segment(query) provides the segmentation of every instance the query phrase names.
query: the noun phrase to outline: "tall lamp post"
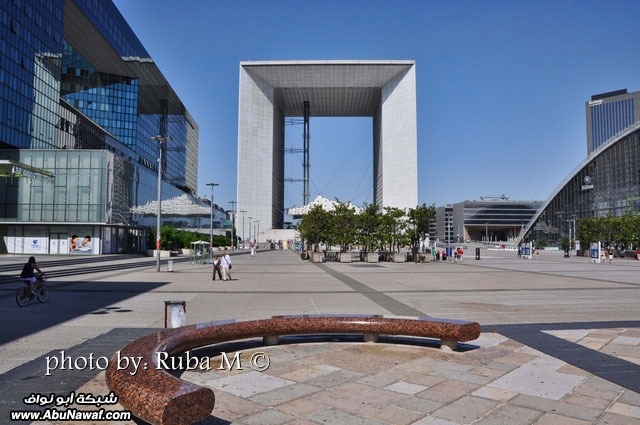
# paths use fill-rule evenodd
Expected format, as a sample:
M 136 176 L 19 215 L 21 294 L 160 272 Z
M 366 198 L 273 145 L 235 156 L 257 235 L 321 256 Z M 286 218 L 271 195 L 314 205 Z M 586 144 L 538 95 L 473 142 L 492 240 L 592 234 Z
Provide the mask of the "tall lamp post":
M 156 261 L 156 271 L 160 272 L 161 239 L 160 229 L 161 227 L 161 212 L 162 182 L 162 154 L 165 143 L 172 140 L 171 136 L 166 137 L 162 135 L 158 135 L 150 138 L 150 140 L 158 142 L 159 149 L 158 164 L 157 193 L 157 198 L 158 202 L 157 209 L 156 244 L 156 250 L 157 254 Z
M 211 182 L 206 184 L 206 185 L 211 187 L 211 198 L 210 219 L 210 259 L 212 258 L 213 250 L 213 221 L 214 203 L 214 199 L 213 190 L 215 186 L 219 186 L 219 184 Z
M 248 211 L 244 210 L 240 210 L 242 211 L 238 211 L 243 214 L 242 221 L 242 236 L 243 248 L 244 250 L 245 239 L 246 241 L 245 234 L 245 213 Z
M 249 221 L 249 241 L 251 244 L 252 240 L 251 237 L 252 231 L 251 233 L 252 225 L 252 216 L 250 216 L 248 217 Z
M 231 219 L 232 217 L 231 242 L 231 250 L 233 253 L 235 239 L 234 238 L 234 234 L 235 214 L 235 204 L 237 204 L 237 201 L 229 201 L 230 204 L 232 204 L 232 209 L 231 211 L 232 215 Z
M 261 220 L 255 220 L 254 222 L 257 226 L 257 231 L 254 226 L 254 236 L 256 240 L 256 244 L 259 244 L 259 221 Z

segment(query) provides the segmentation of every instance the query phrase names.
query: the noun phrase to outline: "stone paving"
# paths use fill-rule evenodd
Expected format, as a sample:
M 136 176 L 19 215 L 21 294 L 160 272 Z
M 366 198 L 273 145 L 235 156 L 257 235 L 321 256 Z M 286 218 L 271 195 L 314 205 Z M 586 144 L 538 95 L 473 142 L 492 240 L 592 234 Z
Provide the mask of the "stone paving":
M 467 256 L 462 264 L 443 262 L 428 264 L 349 264 L 327 263 L 320 266 L 301 261 L 293 252 L 262 252 L 253 258 L 247 255 L 233 257 L 232 282 L 212 282 L 209 266 L 177 262 L 174 273 L 157 273 L 154 266 L 119 270 L 119 265 L 149 261 L 143 258 L 98 259 L 101 267 L 55 263 L 55 256 L 45 270 L 61 273 L 47 282 L 52 289 L 50 302 L 19 308 L 14 303 L 16 284 L 11 284 L 10 265 L 25 262 L 22 257 L 0 257 L 0 357 L 0 423 L 4 423 L 8 409 L 18 408 L 28 391 L 65 393 L 77 389 L 106 394 L 103 373 L 71 372 L 43 378 L 44 357 L 60 350 L 109 356 L 134 338 L 163 326 L 164 300 L 179 299 L 187 301 L 187 323 L 228 319 L 249 320 L 280 314 L 355 313 L 393 315 L 420 315 L 479 321 L 485 331 L 474 349 L 458 353 L 443 353 L 433 344 L 394 340 L 398 344 L 367 344 L 343 339 L 284 344 L 263 349 L 271 355 L 271 366 L 266 372 L 234 371 L 184 372 L 183 378 L 214 388 L 217 402 L 213 417 L 201 424 L 401 424 L 640 424 L 640 396 L 629 388 L 639 388 L 640 288 L 640 261 L 620 260 L 610 264 L 589 264 L 585 258 L 562 258 L 562 254 L 543 252 L 536 260 L 518 260 L 515 254 L 483 251 L 481 262 Z M 243 352 L 246 356 L 259 349 L 250 343 Z M 70 267 L 87 273 L 63 275 Z
M 640 365 L 640 329 L 612 328 L 614 329 L 583 329 L 561 330 L 548 330 L 544 332 L 594 350 Z
M 212 388 L 216 395 L 216 405 L 212 417 L 201 424 L 273 425 L 280 424 L 341 424 L 380 425 L 384 424 L 419 425 L 461 425 L 465 424 L 504 425 L 534 424 L 539 425 L 640 424 L 640 395 L 496 333 L 484 333 L 472 344 L 466 344 L 464 352 L 443 352 L 437 348 L 437 343 L 412 345 L 413 338 L 396 338 L 399 343 L 311 342 L 239 350 L 244 370 L 217 370 L 222 360 L 220 356 L 211 357 L 212 371 L 186 371 L 180 377 L 196 384 Z M 255 351 L 265 352 L 270 357 L 271 367 L 264 372 L 256 372 L 245 364 Z M 97 394 L 108 394 L 101 374 L 77 390 Z M 235 352 L 226 352 L 231 359 Z

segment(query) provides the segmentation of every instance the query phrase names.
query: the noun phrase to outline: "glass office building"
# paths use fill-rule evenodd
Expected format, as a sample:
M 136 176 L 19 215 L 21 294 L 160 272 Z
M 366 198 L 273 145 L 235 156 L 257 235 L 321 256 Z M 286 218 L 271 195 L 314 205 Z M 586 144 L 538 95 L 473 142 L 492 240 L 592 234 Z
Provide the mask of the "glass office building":
M 640 92 L 627 93 L 626 89 L 599 94 L 592 96 L 590 101 L 586 102 L 587 140 L 587 149 L 589 155 L 610 139 L 614 138 L 634 124 L 640 122 Z
M 67 253 L 81 246 L 86 253 L 137 252 L 145 249 L 145 227 L 154 224 L 155 217 L 142 217 L 129 213 L 132 207 L 146 204 L 157 198 L 157 163 L 159 145 L 150 138 L 159 135 L 172 138 L 163 154 L 163 200 L 189 193 L 194 203 L 204 203 L 196 197 L 198 156 L 198 126 L 115 6 L 110 0 L 7 0 L 0 3 L 0 161 L 15 172 L 0 174 L 0 248 L 0 252 L 31 253 Z M 223 210 L 217 208 L 216 215 L 223 215 Z
M 526 201 L 510 200 L 506 195 L 477 200 L 469 200 L 436 208 L 437 232 L 438 239 L 446 243 L 458 243 L 474 241 L 481 242 L 515 242 L 521 234 L 525 226 L 536 213 L 542 204 L 542 201 Z
M 544 239 L 556 245 L 565 236 L 575 235 L 575 222 L 582 218 L 593 217 L 635 215 L 640 214 L 640 124 L 635 124 L 625 132 L 601 146 L 590 155 L 569 174 L 552 194 L 526 228 L 522 240 L 535 242 Z

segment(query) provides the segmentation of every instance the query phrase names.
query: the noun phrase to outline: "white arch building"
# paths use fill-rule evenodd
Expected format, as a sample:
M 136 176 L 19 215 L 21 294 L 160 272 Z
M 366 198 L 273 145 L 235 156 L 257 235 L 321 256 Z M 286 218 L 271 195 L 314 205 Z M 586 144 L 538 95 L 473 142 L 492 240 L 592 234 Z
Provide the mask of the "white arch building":
M 302 117 L 304 113 L 304 102 L 309 101 L 309 116 L 357 117 L 368 116 L 373 117 L 373 200 L 380 207 L 415 207 L 417 203 L 417 140 L 415 62 L 410 60 L 368 61 L 273 61 L 240 63 L 239 94 L 237 191 L 238 211 L 246 211 L 245 216 L 260 221 L 260 230 L 265 230 L 282 228 L 284 203 L 284 117 Z

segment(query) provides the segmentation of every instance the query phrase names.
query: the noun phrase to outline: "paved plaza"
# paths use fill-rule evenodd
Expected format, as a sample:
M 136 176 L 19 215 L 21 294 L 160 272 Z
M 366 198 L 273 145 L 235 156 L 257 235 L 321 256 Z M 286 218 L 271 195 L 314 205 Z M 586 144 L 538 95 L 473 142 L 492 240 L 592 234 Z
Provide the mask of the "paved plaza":
M 268 353 L 272 364 L 264 373 L 245 368 L 240 371 L 186 371 L 181 378 L 215 390 L 216 406 L 208 424 L 499 424 L 640 424 L 640 261 L 616 259 L 613 264 L 589 264 L 585 258 L 564 258 L 556 252 L 542 252 L 539 259 L 521 260 L 515 253 L 483 250 L 480 262 L 467 255 L 463 263 L 400 264 L 328 263 L 317 265 L 302 261 L 291 251 L 263 251 L 252 257 L 246 254 L 233 255 L 232 281 L 211 281 L 210 266 L 178 261 L 172 273 L 157 273 L 150 258 L 130 256 L 92 257 L 80 261 L 66 257 L 39 258 L 50 277 L 51 299 L 45 304 L 34 303 L 19 309 L 14 298 L 18 282 L 9 278 L 18 274 L 23 257 L 0 257 L 0 302 L 2 307 L 0 342 L 0 408 L 4 424 L 9 410 L 25 408 L 21 399 L 35 391 L 44 393 L 78 391 L 107 394 L 103 371 L 59 371 L 45 377 L 45 357 L 63 350 L 72 357 L 82 355 L 109 356 L 129 342 L 164 326 L 164 300 L 186 300 L 188 324 L 228 319 L 247 320 L 286 314 L 381 314 L 387 316 L 425 316 L 477 321 L 484 327 L 481 337 L 453 353 L 440 350 L 437 341 L 412 338 L 382 338 L 380 343 L 363 343 L 360 337 L 286 337 L 279 346 L 259 347 L 255 340 L 198 350 L 198 356 L 213 357 L 212 365 L 221 362 L 217 351 L 242 351 L 242 359 L 259 350 Z

